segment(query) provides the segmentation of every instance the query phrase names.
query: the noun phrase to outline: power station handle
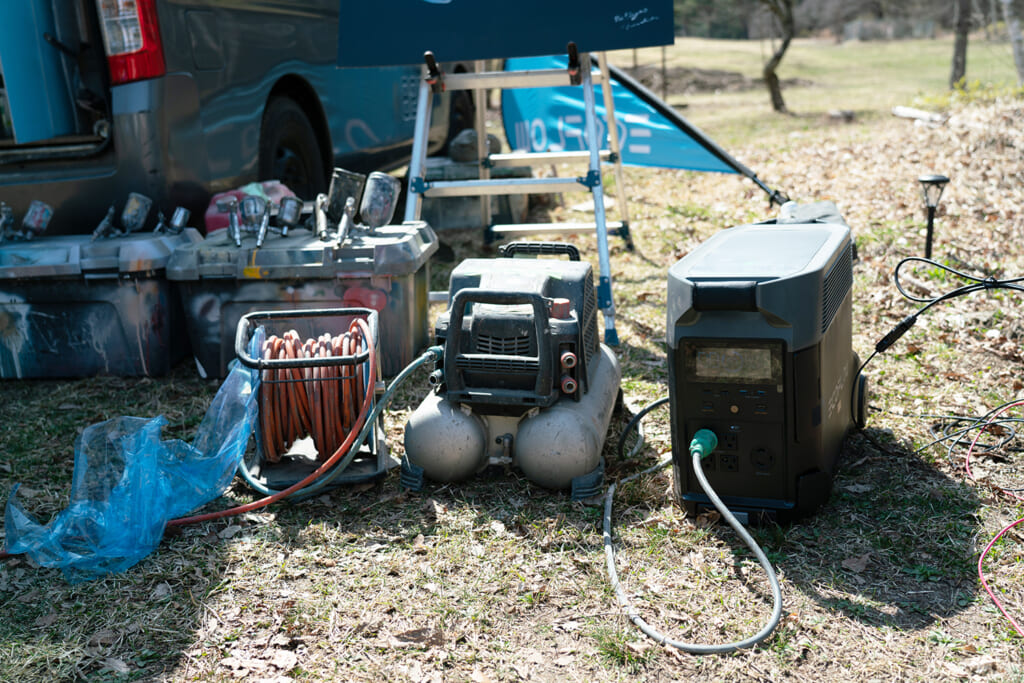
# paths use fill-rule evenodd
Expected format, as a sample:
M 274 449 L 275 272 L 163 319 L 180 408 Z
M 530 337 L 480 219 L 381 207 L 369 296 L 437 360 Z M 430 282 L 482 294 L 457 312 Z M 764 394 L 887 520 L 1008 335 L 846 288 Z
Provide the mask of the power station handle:
M 536 358 L 538 369 L 534 392 L 539 396 L 546 395 L 553 382 L 552 365 L 548 360 L 552 357 L 551 338 L 547 331 L 549 319 L 546 299 L 537 293 L 498 291 L 475 288 L 467 288 L 458 291 L 452 300 L 447 340 L 444 347 L 444 358 L 445 378 L 449 391 L 465 391 L 465 383 L 459 370 L 456 361 L 460 353 L 463 319 L 468 303 L 476 303 L 498 305 L 514 305 L 529 304 L 533 307 L 534 327 L 538 354 Z M 477 354 L 505 358 L 510 357 L 493 354 Z
M 249 339 L 262 320 L 289 320 L 322 317 L 328 318 L 348 317 L 361 317 L 366 319 L 373 338 L 369 343 L 375 343 L 378 337 L 378 312 L 372 309 L 357 307 L 343 308 L 272 311 L 254 311 L 242 316 L 236 328 L 235 351 L 239 360 L 248 367 L 257 369 L 318 367 L 338 365 L 358 365 L 364 363 L 369 357 L 369 350 L 350 355 L 319 358 L 273 359 L 253 358 L 248 351 Z
M 565 243 L 547 242 L 511 242 L 499 248 L 499 257 L 511 258 L 518 254 L 535 255 L 568 255 L 570 261 L 580 261 L 580 252 L 575 245 Z

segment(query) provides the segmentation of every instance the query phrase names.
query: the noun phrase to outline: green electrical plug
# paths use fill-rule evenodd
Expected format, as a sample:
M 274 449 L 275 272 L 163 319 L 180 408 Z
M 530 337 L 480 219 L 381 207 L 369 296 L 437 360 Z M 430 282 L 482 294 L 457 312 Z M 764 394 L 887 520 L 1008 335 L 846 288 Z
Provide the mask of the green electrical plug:
M 702 459 L 710 456 L 715 448 L 717 447 L 718 441 L 716 434 L 712 431 L 708 429 L 699 429 L 696 433 L 689 446 L 691 454 L 697 451 Z

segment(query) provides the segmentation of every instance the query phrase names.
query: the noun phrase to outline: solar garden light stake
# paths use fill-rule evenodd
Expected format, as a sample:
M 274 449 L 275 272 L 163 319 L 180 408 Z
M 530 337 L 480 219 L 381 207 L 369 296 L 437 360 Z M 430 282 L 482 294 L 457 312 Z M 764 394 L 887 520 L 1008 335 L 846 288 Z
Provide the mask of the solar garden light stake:
M 927 226 L 925 252 L 925 258 L 931 258 L 934 221 L 936 210 L 945 185 L 949 182 L 949 178 L 943 175 L 922 175 L 918 179 L 922 186 L 922 191 L 927 213 Z

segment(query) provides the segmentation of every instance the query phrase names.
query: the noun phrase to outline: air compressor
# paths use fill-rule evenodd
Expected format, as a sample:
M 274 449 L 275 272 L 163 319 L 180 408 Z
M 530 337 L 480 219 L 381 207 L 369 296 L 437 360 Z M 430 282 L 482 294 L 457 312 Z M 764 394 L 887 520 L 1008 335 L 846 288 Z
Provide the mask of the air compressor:
M 785 521 L 809 514 L 828 499 L 836 460 L 846 433 L 855 425 L 864 426 L 866 387 L 852 343 L 852 265 L 854 248 L 850 230 L 831 201 L 804 205 L 786 204 L 777 219 L 722 230 L 669 268 L 667 298 L 667 333 L 673 454 L 676 501 L 692 515 L 711 506 L 694 477 L 687 446 L 696 431 L 709 428 L 719 438 L 715 455 L 703 462 L 707 477 L 728 507 L 743 520 Z
M 601 454 L 611 415 L 621 396 L 619 363 L 610 349 L 599 341 L 592 266 L 580 260 L 578 250 L 571 244 L 518 242 L 503 246 L 497 259 L 466 259 L 450 275 L 447 311 L 439 316 L 435 330 L 437 343 L 445 349 L 429 379 L 433 388 L 408 420 L 405 428 L 402 485 L 419 491 L 425 478 L 441 482 L 463 481 L 490 465 L 513 465 L 535 484 L 551 489 L 570 489 L 573 500 L 587 498 L 602 493 L 604 464 Z

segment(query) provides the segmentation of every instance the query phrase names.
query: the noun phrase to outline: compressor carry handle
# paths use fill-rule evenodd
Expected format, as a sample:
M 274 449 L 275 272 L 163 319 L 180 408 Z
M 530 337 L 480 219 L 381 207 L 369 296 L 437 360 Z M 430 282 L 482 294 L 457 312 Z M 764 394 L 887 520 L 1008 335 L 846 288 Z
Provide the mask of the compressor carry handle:
M 580 261 L 580 253 L 577 247 L 571 244 L 558 242 L 511 242 L 499 247 L 498 253 L 499 257 L 512 258 L 517 254 L 540 255 L 568 255 L 570 261 Z
M 538 355 L 534 357 L 491 354 L 472 354 L 475 358 L 500 360 L 518 358 L 536 363 L 537 373 L 534 393 L 511 389 L 501 392 L 509 399 L 531 399 L 535 397 L 542 399 L 548 395 L 553 384 L 552 364 L 547 360 L 551 358 L 551 338 L 547 331 L 549 322 L 548 301 L 538 293 L 498 291 L 475 288 L 464 288 L 456 293 L 451 304 L 447 340 L 444 346 L 444 357 L 445 379 L 450 399 L 455 400 L 470 395 L 456 360 L 463 355 L 459 352 L 464 314 L 468 303 L 500 305 L 513 305 L 530 304 L 533 309 L 534 327 Z
M 271 359 L 253 358 L 249 353 L 248 346 L 252 334 L 259 326 L 261 320 L 286 320 L 322 317 L 360 317 L 366 319 L 373 339 L 367 340 L 367 344 L 376 344 L 378 336 L 378 313 L 373 309 L 359 307 L 312 309 L 267 311 L 254 311 L 242 316 L 236 329 L 235 351 L 240 362 L 248 367 L 259 370 L 281 368 L 305 368 L 331 366 L 350 366 L 362 364 L 369 359 L 369 349 L 359 353 L 342 356 L 284 359 Z

